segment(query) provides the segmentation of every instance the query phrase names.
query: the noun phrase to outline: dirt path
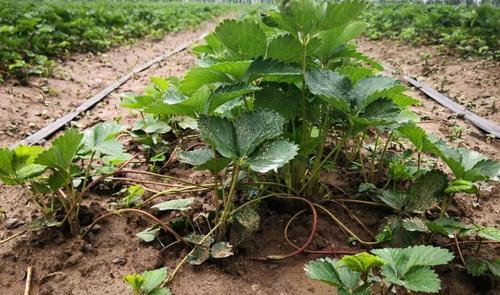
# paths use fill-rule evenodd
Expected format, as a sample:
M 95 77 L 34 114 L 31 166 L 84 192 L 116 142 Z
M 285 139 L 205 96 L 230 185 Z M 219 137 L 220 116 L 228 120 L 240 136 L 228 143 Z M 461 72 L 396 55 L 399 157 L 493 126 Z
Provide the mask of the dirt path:
M 128 294 L 128 288 L 122 281 L 123 275 L 167 265 L 171 269 L 186 252 L 174 248 L 163 255 L 159 254 L 159 245 L 150 246 L 142 243 L 133 235 L 148 226 L 145 222 L 136 218 L 113 218 L 101 225 L 98 235 L 91 237 L 89 243 L 65 238 L 55 232 L 50 233 L 25 235 L 16 241 L 0 247 L 0 290 L 6 294 L 21 294 L 24 288 L 25 272 L 28 265 L 34 266 L 32 294 L 60 295 L 73 294 Z M 26 134 L 46 125 L 139 64 L 188 40 L 198 37 L 203 31 L 214 27 L 214 21 L 199 28 L 171 35 L 159 42 L 148 41 L 129 46 L 116 48 L 103 55 L 78 55 L 60 66 L 60 75 L 68 78 L 33 79 L 40 89 L 16 86 L 12 82 L 0 88 L 0 132 L 0 141 L 2 145 L 14 143 Z M 259 232 L 248 243 L 244 244 L 236 256 L 227 260 L 198 267 L 186 266 L 172 284 L 172 290 L 175 295 L 213 294 L 222 295 L 243 294 L 275 295 L 332 294 L 332 289 L 307 279 L 304 274 L 302 266 L 314 256 L 303 256 L 281 262 L 265 263 L 249 259 L 256 256 L 287 253 L 290 249 L 281 236 L 283 227 L 290 216 L 271 216 L 264 221 Z M 136 119 L 127 110 L 119 107 L 119 97 L 126 92 L 141 93 L 151 76 L 181 76 L 195 61 L 191 54 L 183 52 L 138 75 L 117 90 L 107 99 L 74 123 L 81 128 L 88 128 L 97 122 L 121 118 L 126 124 Z M 450 112 L 426 98 L 418 92 L 411 91 L 412 95 L 421 99 L 424 104 L 415 109 L 424 119 L 421 126 L 444 137 L 449 136 L 456 125 L 468 129 L 456 143 L 474 148 L 499 160 L 499 142 L 486 143 L 486 139 L 480 131 L 458 118 L 452 118 Z M 366 53 L 396 66 L 407 59 L 410 63 L 403 68 L 417 75 L 420 68 L 417 63 L 421 49 L 408 48 L 396 50 L 393 44 L 377 43 L 362 40 L 361 47 Z M 0 236 L 16 232 L 20 228 L 6 229 L 13 217 L 22 220 L 31 218 L 32 208 L 22 190 L 0 186 L 0 204 L 7 211 L 8 219 L 0 222 Z M 486 193 L 484 206 L 470 213 L 470 218 L 478 222 L 487 222 L 491 225 L 500 224 L 498 211 L 500 207 L 498 197 L 499 189 L 497 185 Z M 478 77 L 488 87 L 478 85 L 463 88 L 474 95 L 485 93 L 499 96 L 493 72 L 499 72 L 497 66 L 480 72 Z M 448 288 L 443 294 L 469 294 L 471 283 L 466 275 L 446 276 Z M 336 245 L 347 245 L 346 236 L 329 222 L 324 222 L 320 227 L 318 240 L 335 241 Z M 306 216 L 291 233 L 298 244 L 307 233 L 309 221 Z M 371 217 L 373 224 L 368 224 L 375 231 L 381 212 L 368 212 L 363 209 L 362 213 Z M 92 197 L 86 203 L 97 202 L 105 206 L 113 197 Z M 454 60 L 460 71 L 469 69 L 475 65 Z M 349 218 L 339 210 L 336 214 L 348 222 Z M 440 82 L 433 77 L 428 80 L 431 84 Z M 446 73 L 438 71 L 434 74 L 437 78 Z M 498 113 L 492 113 L 489 119 L 495 119 Z M 41 90 L 44 86 L 48 87 L 43 95 Z M 329 245 L 317 244 L 318 249 Z M 200 177 L 197 173 L 187 177 Z M 492 64 L 485 63 L 485 69 Z

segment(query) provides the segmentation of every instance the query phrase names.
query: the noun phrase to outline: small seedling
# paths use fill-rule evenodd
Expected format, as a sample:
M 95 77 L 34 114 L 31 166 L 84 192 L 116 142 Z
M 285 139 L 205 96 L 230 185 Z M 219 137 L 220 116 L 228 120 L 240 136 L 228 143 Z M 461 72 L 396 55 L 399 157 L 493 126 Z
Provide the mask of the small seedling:
M 162 282 L 166 280 L 167 276 L 167 268 L 163 267 L 155 270 L 150 271 L 146 271 L 141 274 L 132 274 L 124 276 L 124 281 L 128 283 L 132 288 L 134 295 L 170 295 L 171 293 L 169 289 L 161 287 Z

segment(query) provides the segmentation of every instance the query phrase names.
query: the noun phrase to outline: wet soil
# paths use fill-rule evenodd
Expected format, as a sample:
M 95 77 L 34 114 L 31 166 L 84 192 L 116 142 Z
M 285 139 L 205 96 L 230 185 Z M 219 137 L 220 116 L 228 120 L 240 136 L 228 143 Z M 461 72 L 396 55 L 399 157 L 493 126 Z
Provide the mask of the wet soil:
M 164 266 L 171 268 L 188 252 L 179 247 L 160 253 L 161 245 L 157 243 L 147 244 L 140 242 L 135 234 L 150 225 L 147 221 L 137 217 L 109 217 L 86 241 L 70 239 L 58 231 L 46 231 L 26 234 L 0 247 L 0 294 L 23 294 L 27 266 L 33 266 L 32 294 L 127 294 L 129 290 L 122 280 L 123 275 Z M 22 87 L 11 81 L 0 88 L 0 144 L 11 144 L 63 114 L 140 63 L 199 35 L 206 29 L 214 28 L 214 21 L 202 27 L 171 35 L 160 41 L 145 40 L 131 46 L 119 47 L 100 55 L 76 55 L 60 66 L 60 72 L 70 79 L 46 78 L 34 78 L 32 87 Z M 334 294 L 331 288 L 305 278 L 303 264 L 319 255 L 304 255 L 283 261 L 263 262 L 253 258 L 271 254 L 285 254 L 293 251 L 283 238 L 283 230 L 291 215 L 264 206 L 260 209 L 264 218 L 257 233 L 239 247 L 237 255 L 225 260 L 209 262 L 201 266 L 185 266 L 171 285 L 173 294 L 244 294 L 274 295 L 279 294 Z M 424 103 L 415 109 L 423 118 L 422 127 L 460 145 L 475 149 L 500 161 L 499 142 L 488 138 L 481 132 L 416 91 L 409 92 Z M 123 123 L 133 122 L 136 117 L 118 106 L 119 98 L 125 92 L 141 92 L 151 76 L 179 76 L 196 61 L 188 52 L 183 52 L 138 75 L 118 89 L 112 95 L 73 124 L 81 128 L 87 128 L 98 122 L 120 118 Z M 20 231 L 22 226 L 14 221 L 29 220 L 39 215 L 22 189 L 0 186 L 0 205 L 7 213 L 7 217 L 0 221 L 0 239 Z M 361 49 L 366 53 L 394 66 L 401 65 L 408 73 L 419 75 L 418 57 L 424 49 L 389 43 L 360 40 Z M 460 198 L 456 210 L 464 219 L 492 226 L 500 226 L 500 187 L 496 186 L 484 187 L 482 207 L 472 209 L 470 196 Z M 460 73 L 475 69 L 482 85 L 473 84 L 463 88 L 468 97 L 487 95 L 499 97 L 497 84 L 499 69 L 487 61 L 462 61 L 449 57 Z M 440 294 L 495 294 L 492 286 L 484 293 L 479 287 L 493 282 L 473 280 L 455 268 L 446 267 L 439 270 L 445 286 Z M 338 247 L 361 248 L 349 244 L 345 234 L 326 217 L 321 216 L 318 233 L 310 249 L 322 250 Z M 387 212 L 359 206 L 350 206 L 351 210 L 362 219 L 370 231 L 376 232 L 381 221 Z M 290 232 L 291 240 L 300 245 L 308 235 L 311 224 L 310 215 L 303 215 L 293 225 Z M 92 194 L 85 202 L 98 216 L 115 198 Z M 365 239 L 371 239 L 370 235 L 340 208 L 332 206 L 331 211 Z M 176 167 L 167 173 L 203 182 L 207 175 Z M 434 85 L 441 83 L 440 76 L 448 74 L 441 65 L 434 76 L 430 75 L 426 81 Z M 450 137 L 456 125 L 466 128 L 460 139 Z M 484 247 L 491 257 L 500 254 L 498 248 Z M 498 115 L 485 109 L 484 115 L 496 120 Z M 200 194 L 198 200 L 206 200 L 209 196 Z M 485 70 L 476 69 L 477 64 L 484 64 Z M 458 83 L 462 75 L 457 75 L 454 84 Z M 440 62 L 447 58 L 439 56 Z

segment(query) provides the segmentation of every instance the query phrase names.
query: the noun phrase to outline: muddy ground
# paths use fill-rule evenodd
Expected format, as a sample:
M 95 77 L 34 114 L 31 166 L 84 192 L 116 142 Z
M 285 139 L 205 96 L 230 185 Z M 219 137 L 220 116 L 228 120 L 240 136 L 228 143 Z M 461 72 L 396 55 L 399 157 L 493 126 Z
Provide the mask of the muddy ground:
M 101 224 L 100 229 L 85 242 L 72 240 L 55 231 L 27 234 L 0 247 L 0 294 L 23 294 L 26 268 L 33 265 L 32 294 L 125 294 L 129 290 L 122 280 L 124 274 L 165 266 L 173 268 L 187 250 L 176 249 L 160 254 L 160 244 L 144 245 L 133 235 L 148 226 L 147 222 L 138 218 L 117 218 Z M 115 48 L 104 54 L 79 54 L 58 66 L 55 78 L 33 78 L 31 87 L 21 87 L 11 80 L 0 87 L 0 145 L 8 145 L 14 143 L 72 109 L 90 96 L 110 84 L 137 65 L 163 52 L 174 48 L 214 27 L 214 21 L 197 28 L 166 36 L 162 41 L 141 40 L 132 45 Z M 272 254 L 283 254 L 292 251 L 283 238 L 283 229 L 290 215 L 278 213 L 272 208 L 263 208 L 266 216 L 259 231 L 251 240 L 244 243 L 236 256 L 220 262 L 205 264 L 199 267 L 185 266 L 171 286 L 174 294 L 256 294 L 267 295 L 332 294 L 332 289 L 307 279 L 303 271 L 303 264 L 317 256 L 309 255 L 278 262 L 261 262 L 251 258 Z M 496 62 L 479 60 L 465 61 L 457 57 L 441 56 L 433 47 L 412 47 L 389 41 L 377 41 L 359 40 L 362 51 L 409 74 L 420 76 L 439 90 L 444 90 L 453 98 L 465 104 L 474 103 L 476 111 L 492 120 L 500 121 L 493 97 L 499 97 L 500 66 Z M 412 95 L 421 99 L 423 104 L 415 109 L 424 119 L 421 124 L 423 128 L 454 141 L 455 145 L 468 146 L 500 161 L 499 142 L 486 137 L 482 132 L 416 91 L 410 90 Z M 105 100 L 73 124 L 81 128 L 87 128 L 98 122 L 120 118 L 124 123 L 133 122 L 136 118 L 118 105 L 120 95 L 127 92 L 141 92 L 151 76 L 179 76 L 196 62 L 188 52 L 182 52 L 140 74 L 126 83 Z M 22 230 L 19 221 L 32 219 L 34 209 L 21 189 L 0 186 L 0 205 L 7 213 L 7 217 L 0 221 L 0 239 Z M 475 210 L 470 209 L 471 199 L 466 197 L 460 199 L 457 211 L 465 218 L 479 223 L 500 226 L 499 185 L 492 187 L 486 187 L 482 206 Z M 445 286 L 441 294 L 481 294 L 481 286 L 491 283 L 474 281 L 461 272 L 445 268 L 439 270 Z M 312 247 L 318 249 L 348 246 L 344 233 L 324 218 L 320 223 L 319 231 Z M 372 231 L 376 231 L 383 212 L 353 206 L 353 212 L 359 215 Z M 304 215 L 291 230 L 291 238 L 300 245 L 310 228 L 310 217 Z M 92 195 L 86 202 L 98 215 L 114 199 L 109 196 Z M 366 239 L 371 239 L 341 209 L 333 207 L 335 213 Z M 178 172 L 186 177 L 204 179 L 202 174 L 190 172 L 168 171 L 175 176 Z M 465 129 L 460 139 L 452 137 L 458 126 Z M 421 55 L 428 52 L 432 55 L 422 65 Z M 488 248 L 491 253 L 498 256 L 498 249 Z

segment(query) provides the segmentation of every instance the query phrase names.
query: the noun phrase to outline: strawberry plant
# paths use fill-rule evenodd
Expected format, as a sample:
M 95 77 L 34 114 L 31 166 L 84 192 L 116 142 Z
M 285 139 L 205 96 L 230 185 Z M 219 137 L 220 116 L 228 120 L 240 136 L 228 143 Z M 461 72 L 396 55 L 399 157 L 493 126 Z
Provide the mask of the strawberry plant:
M 440 44 L 465 56 L 473 55 L 487 58 L 492 57 L 496 59 L 500 57 L 497 43 L 500 9 L 496 6 L 485 3 L 479 6 L 469 5 L 454 5 L 419 3 L 381 3 L 373 5 L 365 11 L 363 18 L 369 25 L 365 34 L 370 38 L 377 39 L 384 37 L 398 39 L 418 44 Z
M 206 39 L 206 43 L 193 49 L 201 58 L 200 65 L 191 69 L 180 82 L 170 79 L 167 90 L 151 94 L 124 98 L 124 104 L 145 113 L 166 116 L 181 115 L 197 118 L 201 115 L 216 115 L 233 118 L 244 112 L 263 109 L 273 110 L 285 118 L 284 134 L 299 145 L 298 156 L 279 173 L 282 182 L 297 192 L 304 192 L 314 195 L 319 171 L 323 162 L 330 157 L 322 155 L 333 125 L 343 125 L 337 132 L 341 137 L 335 150 L 338 154 L 346 141 L 353 139 L 361 141 L 362 135 L 371 124 L 386 125 L 408 121 L 406 107 L 416 102 L 403 94 L 404 88 L 388 77 L 370 77 L 374 69 L 381 69 L 377 63 L 360 53 L 348 42 L 361 34 L 365 24 L 356 20 L 365 4 L 357 1 L 345 1 L 341 3 L 320 3 L 310 0 L 283 2 L 276 11 L 270 11 L 261 18 L 251 17 L 240 20 L 223 21 Z M 364 68 L 361 64 L 367 64 L 371 68 Z
M 167 276 L 167 268 L 160 268 L 155 270 L 150 271 L 146 271 L 141 274 L 130 274 L 125 276 L 124 279 L 129 285 L 132 289 L 134 295 L 170 295 L 171 293 L 169 289 L 160 287 L 160 285 Z
M 0 149 L 0 180 L 7 185 L 26 185 L 31 191 L 30 196 L 31 200 L 41 211 L 44 216 L 43 224 L 47 226 L 61 226 L 67 222 L 72 235 L 80 235 L 80 227 L 79 216 L 81 203 L 87 189 L 88 180 L 98 173 L 98 169 L 112 166 L 127 159 L 128 155 L 124 153 L 122 145 L 115 137 L 124 129 L 115 123 L 102 123 L 97 125 L 91 130 L 84 134 L 74 129 L 70 129 L 53 141 L 52 146 L 47 149 L 37 146 L 30 147 L 26 146 L 21 146 L 11 149 L 6 148 Z M 64 216 L 61 220 L 55 219 L 58 211 L 62 212 Z M 95 166 L 96 159 L 101 159 L 103 164 L 99 168 Z M 82 166 L 76 165 L 79 160 L 83 162 Z
M 199 57 L 199 64 L 192 68 L 180 79 L 173 77 L 162 79 L 155 77 L 142 95 L 130 94 L 122 98 L 122 105 L 137 111 L 154 126 L 166 124 L 174 130 L 179 117 L 196 122 L 190 132 L 180 129 L 173 132 L 179 143 L 174 158 L 199 170 L 209 170 L 215 180 L 204 188 L 212 191 L 213 218 L 208 218 L 210 231 L 192 230 L 197 236 L 193 243 L 195 247 L 180 265 L 186 261 L 197 264 L 210 258 L 212 244 L 232 241 L 231 248 L 258 228 L 260 219 L 255 206 L 265 198 L 298 195 L 308 198 L 294 197 L 312 206 L 324 211 L 356 241 L 366 245 L 374 245 L 403 236 L 410 232 L 416 234 L 429 234 L 432 230 L 426 225 L 436 218 L 426 219 L 425 214 L 439 205 L 443 215 L 460 181 L 496 180 L 496 162 L 478 156 L 474 163 L 463 163 L 431 136 L 415 124 L 420 118 L 408 108 L 419 102 L 405 94 L 405 88 L 394 79 L 376 74 L 381 68 L 377 62 L 361 54 L 350 41 L 361 34 L 366 24 L 357 20 L 366 4 L 360 1 L 320 2 L 309 0 L 281 1 L 275 9 L 239 19 L 224 21 L 192 51 Z M 320 177 L 327 165 L 355 171 L 363 180 L 363 193 L 393 209 L 395 213 L 374 242 L 363 241 L 317 201 L 329 190 Z M 457 178 L 450 181 L 444 171 L 428 168 L 426 155 L 438 157 L 451 167 Z M 197 130 L 204 147 L 185 150 L 185 138 L 194 139 L 196 135 Z M 413 150 L 405 146 L 404 137 L 413 144 Z M 406 239 L 405 244 L 412 244 L 415 239 Z M 404 147 L 402 154 L 395 146 Z M 461 192 L 473 192 L 468 187 Z M 233 253 L 225 247 L 223 253 Z M 459 165 L 468 166 L 460 171 Z M 296 247 L 298 253 L 304 249 Z
M 394 289 L 401 289 L 410 292 L 438 293 L 441 288 L 438 276 L 430 267 L 445 264 L 453 259 L 452 253 L 447 250 L 430 246 L 415 246 L 406 248 L 387 248 L 372 250 L 373 255 L 364 252 L 354 256 L 344 256 L 340 261 L 327 258 L 322 258 L 309 262 L 305 267 L 306 275 L 312 279 L 321 281 L 336 287 L 340 294 L 351 294 L 355 295 L 372 294 L 372 289 L 378 281 L 382 287 L 388 285 L 387 290 L 384 294 L 389 294 Z M 379 272 L 374 270 L 380 268 Z

